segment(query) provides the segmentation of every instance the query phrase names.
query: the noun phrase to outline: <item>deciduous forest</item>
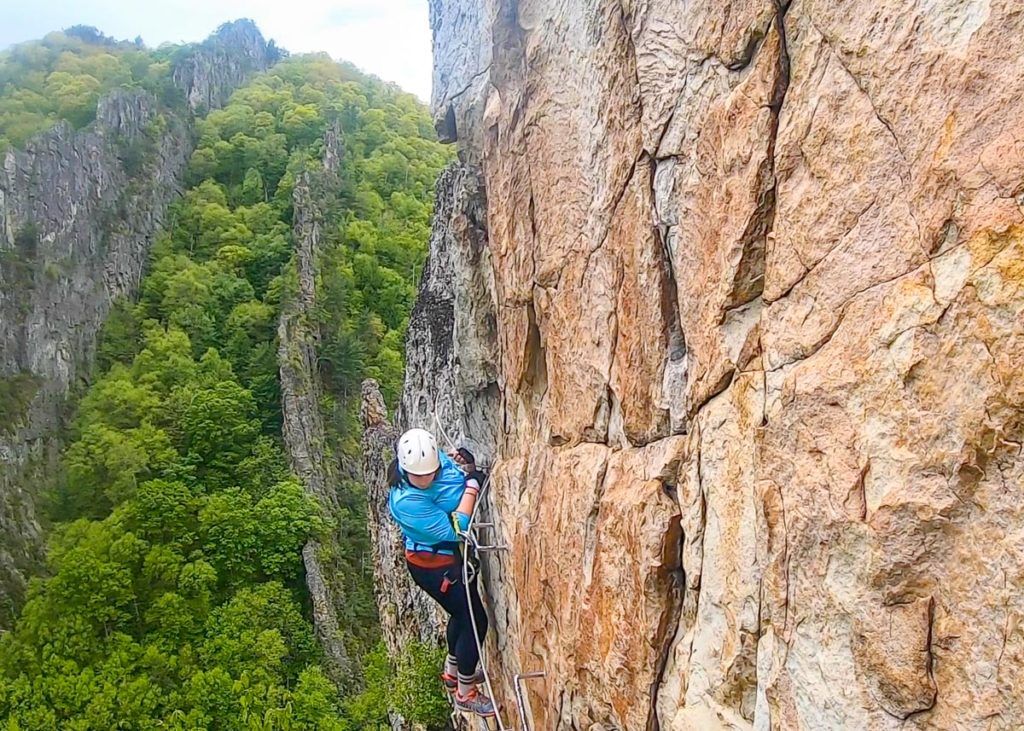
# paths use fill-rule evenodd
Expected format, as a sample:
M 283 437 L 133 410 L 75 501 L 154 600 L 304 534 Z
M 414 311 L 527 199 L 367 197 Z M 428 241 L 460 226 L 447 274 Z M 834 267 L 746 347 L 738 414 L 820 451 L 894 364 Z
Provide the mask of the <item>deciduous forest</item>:
M 375 377 L 392 403 L 401 387 L 403 339 L 428 238 L 434 179 L 452 153 L 437 142 L 427 110 L 415 97 L 325 56 L 286 56 L 234 93 L 227 105 L 194 120 L 195 147 L 183 193 L 153 247 L 139 297 L 119 302 L 102 330 L 93 374 L 77 400 L 59 476 L 47 490 L 49 529 L 46 572 L 34 580 L 12 631 L 0 635 L 0 726 L 7 729 L 375 729 L 400 695 L 409 713 L 431 723 L 441 712 L 431 648 L 411 648 L 409 661 L 394 668 L 378 645 L 362 487 L 346 476 L 337 487 L 343 509 L 340 519 L 326 518 L 290 470 L 282 442 L 277 326 L 282 303 L 296 291 L 292 234 L 292 192 L 299 174 L 320 167 L 325 130 L 334 125 L 342 134 L 341 184 L 329 193 L 316 308 L 330 458 L 341 464 L 356 459 L 358 387 L 364 377 Z M 166 111 L 153 124 L 184 114 L 182 97 L 167 80 L 172 59 L 183 49 L 114 41 L 91 28 L 75 28 L 11 48 L 0 57 L 0 148 L 21 146 L 62 119 L 78 128 L 91 123 L 100 95 L 119 87 L 140 87 L 154 93 Z M 301 548 L 310 538 L 330 532 L 340 535 L 346 587 L 345 647 L 360 662 L 340 694 L 321 667 L 303 575 Z M 141 148 L 132 164 L 145 175 L 147 149 Z

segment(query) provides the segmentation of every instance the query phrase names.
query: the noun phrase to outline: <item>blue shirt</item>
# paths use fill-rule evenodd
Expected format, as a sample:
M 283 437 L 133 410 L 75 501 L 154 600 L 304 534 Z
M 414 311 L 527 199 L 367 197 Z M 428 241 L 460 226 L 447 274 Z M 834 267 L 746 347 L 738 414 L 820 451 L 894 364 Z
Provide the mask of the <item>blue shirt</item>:
M 399 468 L 402 481 L 390 491 L 388 502 L 391 515 L 401 528 L 405 538 L 405 548 L 410 551 L 429 550 L 442 543 L 454 543 L 459 541 L 450 517 L 457 508 L 465 491 L 466 476 L 454 461 L 445 454 L 440 454 L 440 471 L 429 486 L 423 489 L 413 486 L 408 482 L 405 472 Z M 437 549 L 439 553 L 453 554 L 453 550 Z

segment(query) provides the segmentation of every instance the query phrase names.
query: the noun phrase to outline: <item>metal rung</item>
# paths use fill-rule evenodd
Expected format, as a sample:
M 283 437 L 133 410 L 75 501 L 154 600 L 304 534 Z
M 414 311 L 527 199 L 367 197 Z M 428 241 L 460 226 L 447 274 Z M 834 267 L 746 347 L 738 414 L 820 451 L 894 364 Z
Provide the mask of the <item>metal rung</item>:
M 514 679 L 515 693 L 517 706 L 522 727 L 522 731 L 531 731 L 530 725 L 526 717 L 525 706 L 525 702 L 523 694 L 523 682 L 528 679 L 546 677 L 545 671 L 537 671 L 523 674 L 515 674 Z
M 499 545 L 476 545 L 474 549 L 478 552 L 484 551 L 503 550 L 510 550 L 508 545 L 501 544 Z

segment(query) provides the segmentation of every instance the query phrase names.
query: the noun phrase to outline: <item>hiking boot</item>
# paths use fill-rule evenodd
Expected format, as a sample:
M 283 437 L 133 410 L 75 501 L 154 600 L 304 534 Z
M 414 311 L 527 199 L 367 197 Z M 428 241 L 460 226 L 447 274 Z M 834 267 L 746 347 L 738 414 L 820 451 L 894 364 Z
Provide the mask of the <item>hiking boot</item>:
M 456 692 L 454 698 L 454 705 L 456 710 L 475 714 L 482 717 L 492 717 L 496 715 L 494 704 L 487 696 L 473 688 L 465 697 Z
M 441 673 L 441 678 L 445 687 L 445 690 L 449 693 L 456 693 L 458 686 L 458 681 L 457 676 L 449 674 L 446 671 Z M 482 671 L 479 666 L 472 679 L 473 684 L 478 684 L 483 683 L 485 679 Z

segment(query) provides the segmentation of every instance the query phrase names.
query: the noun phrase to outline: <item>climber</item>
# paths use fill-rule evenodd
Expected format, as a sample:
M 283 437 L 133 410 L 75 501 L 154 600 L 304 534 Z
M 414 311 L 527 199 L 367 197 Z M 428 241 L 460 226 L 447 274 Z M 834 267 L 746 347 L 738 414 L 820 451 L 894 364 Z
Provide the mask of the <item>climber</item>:
M 389 468 L 389 511 L 404 534 L 406 564 L 414 582 L 438 603 L 449 616 L 446 634 L 448 653 L 442 675 L 446 690 L 454 695 L 456 709 L 488 717 L 496 715 L 493 702 L 475 687 L 484 679 L 478 667 L 479 653 L 467 599 L 468 591 L 481 643 L 487 631 L 487 619 L 480 598 L 475 574 L 466 587 L 464 580 L 458 534 L 467 530 L 484 477 L 476 468 L 474 456 L 463 447 L 452 456 L 439 452 L 434 436 L 424 429 L 410 429 L 399 438 L 396 459 Z

